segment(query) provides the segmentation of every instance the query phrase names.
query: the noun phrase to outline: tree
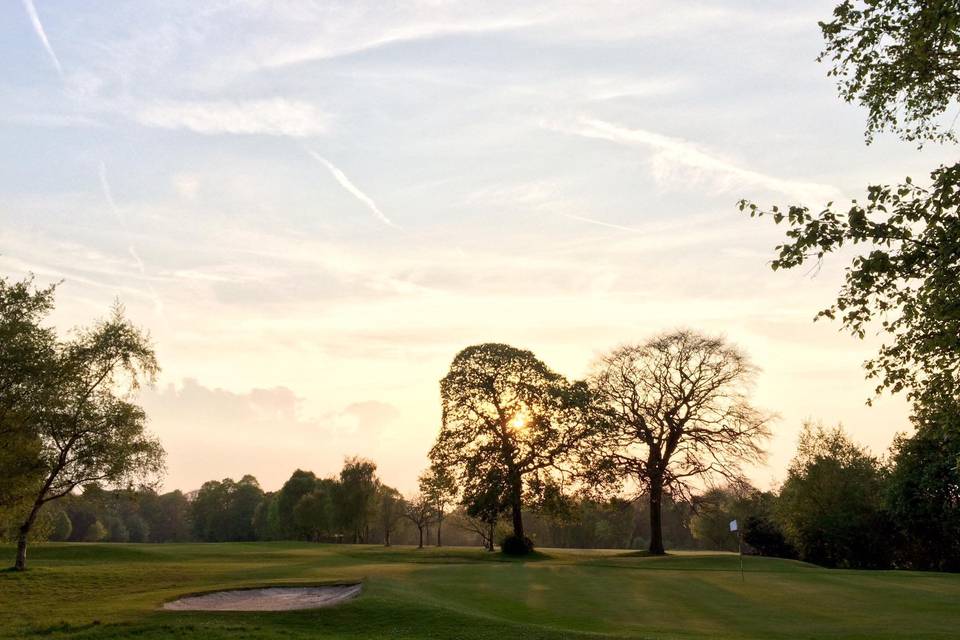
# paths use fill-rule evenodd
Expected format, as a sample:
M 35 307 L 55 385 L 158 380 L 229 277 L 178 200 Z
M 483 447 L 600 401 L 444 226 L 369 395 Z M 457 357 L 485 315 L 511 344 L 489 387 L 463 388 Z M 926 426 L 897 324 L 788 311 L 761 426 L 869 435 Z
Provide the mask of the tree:
M 145 431 L 146 417 L 142 409 L 128 399 L 143 381 L 152 381 L 159 368 L 148 337 L 124 318 L 122 306 L 116 305 L 110 318 L 78 331 L 70 340 L 56 342 L 46 353 L 43 380 L 35 394 L 36 405 L 26 419 L 40 451 L 34 462 L 40 470 L 32 487 L 30 502 L 20 527 L 15 569 L 25 569 L 28 536 L 42 507 L 49 502 L 62 498 L 82 484 L 92 482 L 120 483 L 157 474 L 163 470 L 163 451 L 158 441 Z
M 57 541 L 65 541 L 69 538 L 72 531 L 72 524 L 69 517 L 66 512 L 59 509 L 54 517 L 52 530 L 50 536 L 50 540 Z
M 841 427 L 832 429 L 806 424 L 800 438 L 797 453 L 790 466 L 787 479 L 781 490 L 778 506 L 778 518 L 783 524 L 789 540 L 797 550 L 802 560 L 832 567 L 865 568 L 881 568 L 889 566 L 893 533 L 883 509 L 883 480 L 882 471 L 877 459 L 849 440 Z
M 378 494 L 378 521 L 381 526 L 383 532 L 384 546 L 391 546 L 391 535 L 396 528 L 397 524 L 404 515 L 404 502 L 400 493 L 395 489 L 386 485 L 382 485 L 379 489 Z
M 337 512 L 344 529 L 352 533 L 354 543 L 365 542 L 368 538 L 370 517 L 375 506 L 376 497 L 380 483 L 376 476 L 376 464 L 369 460 L 357 457 L 346 458 L 341 472 L 336 504 Z
M 99 542 L 108 537 L 109 532 L 99 520 L 95 520 L 86 530 L 83 540 L 87 542 Z
M 293 512 L 295 506 L 303 496 L 312 492 L 316 487 L 318 480 L 312 472 L 296 469 L 279 491 L 277 502 L 278 518 L 282 534 L 289 538 L 295 537 L 295 523 Z
M 934 169 L 929 186 L 918 186 L 909 177 L 897 185 L 869 185 L 865 202 L 854 201 L 844 209 L 829 203 L 815 215 L 804 205 L 762 209 L 752 202 L 740 201 L 740 209 L 753 217 L 769 215 L 777 224 L 787 221 L 786 242 L 778 246 L 772 269 L 791 269 L 813 261 L 820 264 L 827 255 L 852 244 L 865 247 L 852 258 L 836 303 L 820 312 L 816 317 L 841 318 L 843 328 L 861 339 L 873 323 L 887 336 L 876 357 L 866 363 L 867 376 L 878 380 L 877 392 L 906 390 L 913 402 L 926 402 L 925 394 L 960 393 L 960 290 L 955 286 L 960 276 L 960 163 Z M 830 74 L 838 79 L 841 98 L 864 105 L 868 111 L 867 138 L 888 127 L 906 141 L 956 140 L 951 125 L 939 120 L 960 98 L 960 7 L 954 2 L 909 0 L 872 0 L 868 2 L 845 1 L 836 7 L 832 21 L 820 23 L 826 45 L 819 59 L 833 62 Z
M 424 534 L 424 530 L 434 521 L 435 515 L 432 499 L 422 493 L 418 493 L 412 498 L 404 502 L 404 516 L 408 519 L 418 528 L 419 538 L 418 548 L 423 548 Z
M 870 186 L 865 203 L 853 202 L 845 212 L 837 211 L 830 205 L 814 216 L 806 206 L 793 205 L 785 212 L 774 206 L 767 212 L 743 200 L 739 207 L 754 216 L 770 215 L 776 223 L 788 222 L 787 241 L 777 247 L 778 257 L 771 262 L 774 269 L 791 269 L 811 261 L 822 262 L 826 255 L 851 244 L 871 247 L 853 258 L 835 304 L 819 312 L 816 317 L 839 318 L 844 329 L 860 339 L 876 323 L 888 339 L 880 346 L 878 355 L 865 363 L 867 377 L 879 380 L 875 392 L 907 390 L 909 399 L 923 403 L 925 394 L 954 393 L 960 391 L 960 289 L 955 285 L 960 279 L 960 188 L 960 164 L 934 170 L 930 187 L 917 186 L 908 178 L 903 184 Z
M 454 499 L 457 493 L 456 484 L 452 474 L 446 468 L 435 465 L 431 466 L 419 479 L 420 491 L 432 501 L 436 517 L 437 531 L 437 547 L 442 546 L 441 531 L 442 525 L 447 509 Z
M 502 474 L 510 507 L 514 537 L 525 540 L 522 515 L 525 492 L 545 475 L 559 471 L 588 428 L 587 417 L 588 396 L 585 383 L 569 383 L 563 376 L 552 371 L 532 353 L 503 344 L 482 344 L 464 349 L 455 357 L 448 373 L 441 381 L 442 421 L 441 431 L 430 455 L 433 465 L 449 470 L 459 485 L 475 485 L 494 472 Z
M 318 483 L 318 487 L 312 492 L 301 497 L 295 506 L 293 512 L 294 522 L 300 536 L 310 541 L 319 542 L 323 536 L 328 535 L 334 527 L 334 510 L 331 481 L 327 481 L 327 484 Z
M 960 89 L 960 7 L 954 2 L 939 0 L 871 0 L 865 3 L 846 0 L 834 9 L 832 21 L 819 23 L 826 45 L 818 60 L 834 63 L 829 75 L 837 78 L 841 98 L 848 102 L 857 102 L 868 110 L 867 139 L 871 141 L 875 133 L 889 129 L 909 141 L 938 140 L 956 140 L 951 127 L 938 120 L 953 106 Z
M 54 286 L 39 290 L 34 286 L 32 276 L 18 282 L 11 282 L 5 278 L 0 278 L 0 522 L 22 521 L 31 508 L 30 493 L 41 480 L 43 469 L 40 459 L 42 444 L 34 426 L 36 409 L 42 405 L 43 394 L 50 384 L 50 370 L 54 357 L 56 336 L 52 328 L 43 326 L 43 322 L 54 306 Z
M 588 475 L 594 480 L 607 479 L 621 485 L 632 479 L 650 499 L 650 554 L 663 554 L 662 505 L 664 495 L 687 500 L 691 495 L 690 480 L 719 478 L 735 482 L 742 478 L 742 463 L 762 460 L 761 441 L 769 436 L 768 417 L 750 404 L 747 393 L 756 371 L 741 351 L 718 338 L 683 330 L 659 335 L 642 344 L 623 346 L 600 358 L 594 365 L 589 381 L 597 405 L 595 433 L 587 443 Z
M 887 485 L 887 508 L 900 533 L 898 543 L 897 560 L 899 565 L 917 569 L 943 571 L 960 571 L 960 408 L 955 403 L 937 407 L 923 406 L 912 419 L 917 431 L 911 438 L 899 436 L 892 447 L 891 458 L 892 466 Z
M 253 525 L 257 540 L 276 540 L 281 539 L 281 529 L 279 515 L 278 498 L 278 494 L 274 492 L 266 493 L 254 512 Z

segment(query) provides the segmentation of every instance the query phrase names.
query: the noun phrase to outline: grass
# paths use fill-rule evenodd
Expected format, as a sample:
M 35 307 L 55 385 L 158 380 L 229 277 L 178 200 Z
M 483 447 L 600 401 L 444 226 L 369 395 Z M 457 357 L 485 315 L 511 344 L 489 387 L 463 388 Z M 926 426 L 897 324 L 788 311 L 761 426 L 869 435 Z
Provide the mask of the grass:
M 622 552 L 543 550 L 533 561 L 513 560 L 471 548 L 424 549 L 284 543 L 157 545 L 49 544 L 32 547 L 29 572 L 0 572 L 0 638 L 110 638 L 289 639 L 314 638 L 449 638 L 490 640 L 605 637 L 770 639 L 783 638 L 955 638 L 960 627 L 960 575 L 826 570 L 797 562 L 745 557 L 745 580 L 741 581 L 735 554 L 676 553 L 666 557 L 645 557 Z M 164 601 L 186 594 L 223 588 L 363 580 L 364 594 L 345 605 L 313 611 L 242 613 L 171 612 L 158 610 Z M 0 545 L 0 559 L 12 559 L 13 548 Z

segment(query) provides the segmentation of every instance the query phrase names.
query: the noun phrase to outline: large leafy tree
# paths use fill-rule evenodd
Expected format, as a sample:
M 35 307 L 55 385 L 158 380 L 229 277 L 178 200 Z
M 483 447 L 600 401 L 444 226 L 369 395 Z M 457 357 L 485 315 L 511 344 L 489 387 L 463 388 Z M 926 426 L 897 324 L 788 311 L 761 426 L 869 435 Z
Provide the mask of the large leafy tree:
M 31 490 L 42 472 L 40 461 L 41 442 L 34 426 L 34 412 L 41 403 L 49 382 L 55 352 L 56 336 L 52 328 L 43 326 L 43 322 L 54 306 L 54 287 L 36 289 L 31 278 L 14 282 L 0 277 L 0 520 L 14 519 L 28 509 Z
M 146 415 L 130 398 L 142 382 L 152 381 L 159 368 L 148 336 L 125 319 L 121 306 L 116 306 L 109 318 L 77 331 L 67 339 L 58 339 L 51 330 L 39 326 L 52 307 L 52 290 L 34 290 L 30 281 L 2 286 L 4 301 L 20 299 L 20 304 L 3 304 L 3 326 L 12 328 L 12 344 L 1 348 L 10 359 L 4 364 L 3 397 L 4 428 L 12 424 L 16 430 L 16 454 L 4 454 L 26 484 L 17 491 L 23 496 L 15 568 L 25 569 L 28 539 L 43 506 L 68 495 L 77 487 L 91 483 L 118 484 L 152 476 L 163 469 L 163 451 L 158 441 L 146 431 Z
M 753 216 L 767 216 L 787 226 L 786 241 L 778 247 L 773 269 L 787 269 L 823 261 L 828 255 L 850 245 L 860 249 L 853 258 L 836 302 L 817 315 L 840 319 L 845 330 L 861 338 L 875 325 L 887 338 L 876 357 L 866 362 L 867 376 L 878 380 L 877 390 L 906 391 L 913 401 L 927 402 L 926 394 L 957 394 L 960 371 L 960 239 L 960 163 L 932 170 L 929 183 L 920 186 L 907 178 L 898 184 L 868 186 L 865 199 L 840 206 L 830 203 L 818 210 L 808 203 L 764 208 L 743 200 L 739 207 Z M 867 107 L 867 140 L 880 131 L 889 129 L 907 141 L 954 140 L 953 120 L 942 117 L 957 104 L 960 81 L 960 7 L 955 1 L 899 0 L 845 1 L 836 7 L 832 20 L 820 23 L 826 44 L 819 60 L 831 62 L 830 75 L 837 77 L 841 98 Z
M 777 511 L 789 538 L 803 560 L 832 567 L 881 568 L 888 566 L 891 558 L 892 529 L 883 507 L 883 471 L 877 459 L 851 441 L 841 428 L 830 429 L 807 424 L 801 435 L 798 448 L 781 491 Z
M 340 473 L 340 480 L 335 498 L 336 510 L 345 534 L 349 532 L 355 543 L 364 542 L 369 538 L 369 523 L 376 507 L 378 491 L 381 484 L 376 475 L 376 464 L 369 460 L 357 457 L 346 458 Z
M 900 437 L 894 444 L 892 452 L 892 467 L 887 485 L 887 502 L 891 517 L 902 534 L 898 542 L 897 561 L 901 565 L 924 570 L 960 571 L 960 406 L 954 404 L 945 406 L 922 406 L 913 418 L 917 431 L 912 437 Z
M 870 141 L 875 133 L 888 129 L 911 141 L 956 139 L 951 128 L 944 127 L 943 114 L 956 106 L 956 98 L 960 88 L 960 6 L 953 0 L 878 0 L 858 1 L 846 0 L 835 8 L 832 19 L 820 23 L 826 46 L 818 59 L 833 63 L 829 74 L 837 78 L 840 95 L 846 102 L 856 102 L 868 111 L 867 137 Z
M 441 431 L 429 456 L 434 464 L 449 471 L 461 486 L 475 488 L 495 475 L 503 482 L 494 494 L 505 495 L 512 518 L 513 534 L 518 540 L 525 540 L 522 513 L 525 495 L 541 483 L 543 476 L 560 471 L 589 428 L 586 410 L 590 401 L 586 385 L 581 382 L 570 383 L 566 378 L 550 369 L 531 352 L 503 344 L 488 343 L 469 347 L 458 353 L 441 383 L 442 417 Z
M 665 495 L 675 499 L 690 499 L 693 483 L 721 479 L 730 482 L 742 481 L 742 464 L 762 460 L 761 442 L 769 435 L 768 417 L 749 402 L 748 392 L 756 370 L 741 351 L 720 339 L 689 331 L 678 331 L 657 336 L 642 344 L 622 346 L 598 359 L 588 380 L 596 405 L 596 428 L 585 455 L 592 462 L 586 467 L 593 483 L 612 481 L 621 486 L 632 480 L 649 499 L 651 530 L 649 552 L 663 555 L 662 506 Z

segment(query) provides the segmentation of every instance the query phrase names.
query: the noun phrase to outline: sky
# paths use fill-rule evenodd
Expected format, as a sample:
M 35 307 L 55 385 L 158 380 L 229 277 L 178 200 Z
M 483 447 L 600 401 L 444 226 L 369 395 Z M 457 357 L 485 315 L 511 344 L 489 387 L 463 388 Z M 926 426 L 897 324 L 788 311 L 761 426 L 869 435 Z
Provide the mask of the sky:
M 4 0 L 0 13 L 0 275 L 61 282 L 54 321 L 65 331 L 105 315 L 116 298 L 153 338 L 163 372 L 140 398 L 168 454 L 165 488 L 195 489 L 205 480 L 254 474 L 266 489 L 277 489 L 296 467 L 334 475 L 347 454 L 371 457 L 384 481 L 410 493 L 440 425 L 439 380 L 460 348 L 482 342 L 504 342 L 532 350 L 552 368 L 572 378 L 583 377 L 600 352 L 681 326 L 723 336 L 743 349 L 761 370 L 752 393 L 756 404 L 777 415 L 765 465 L 750 469 L 752 480 L 764 489 L 782 481 L 804 419 L 839 424 L 879 455 L 910 422 L 903 398 L 882 398 L 871 407 L 861 365 L 878 344 L 874 336 L 860 342 L 813 316 L 835 298 L 849 254 L 833 257 L 818 270 L 773 273 L 768 265 L 783 230 L 737 212 L 737 200 L 820 206 L 861 196 L 866 185 L 926 174 L 950 151 L 932 146 L 920 151 L 887 136 L 865 145 L 863 110 L 840 101 L 825 66 L 815 61 L 821 42 L 817 21 L 830 16 L 830 1 L 501 3 L 190 0 Z

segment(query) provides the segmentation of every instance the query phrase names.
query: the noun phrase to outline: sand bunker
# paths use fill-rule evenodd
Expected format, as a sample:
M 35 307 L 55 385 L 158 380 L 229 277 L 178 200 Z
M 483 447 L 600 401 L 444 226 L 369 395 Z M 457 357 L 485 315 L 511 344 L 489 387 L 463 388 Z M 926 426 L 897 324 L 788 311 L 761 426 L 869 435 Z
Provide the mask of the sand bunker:
M 351 599 L 360 594 L 361 584 L 345 584 L 339 585 L 300 587 L 275 587 L 221 591 L 198 595 L 187 596 L 164 604 L 163 608 L 169 610 L 188 611 L 280 611 L 326 607 Z

